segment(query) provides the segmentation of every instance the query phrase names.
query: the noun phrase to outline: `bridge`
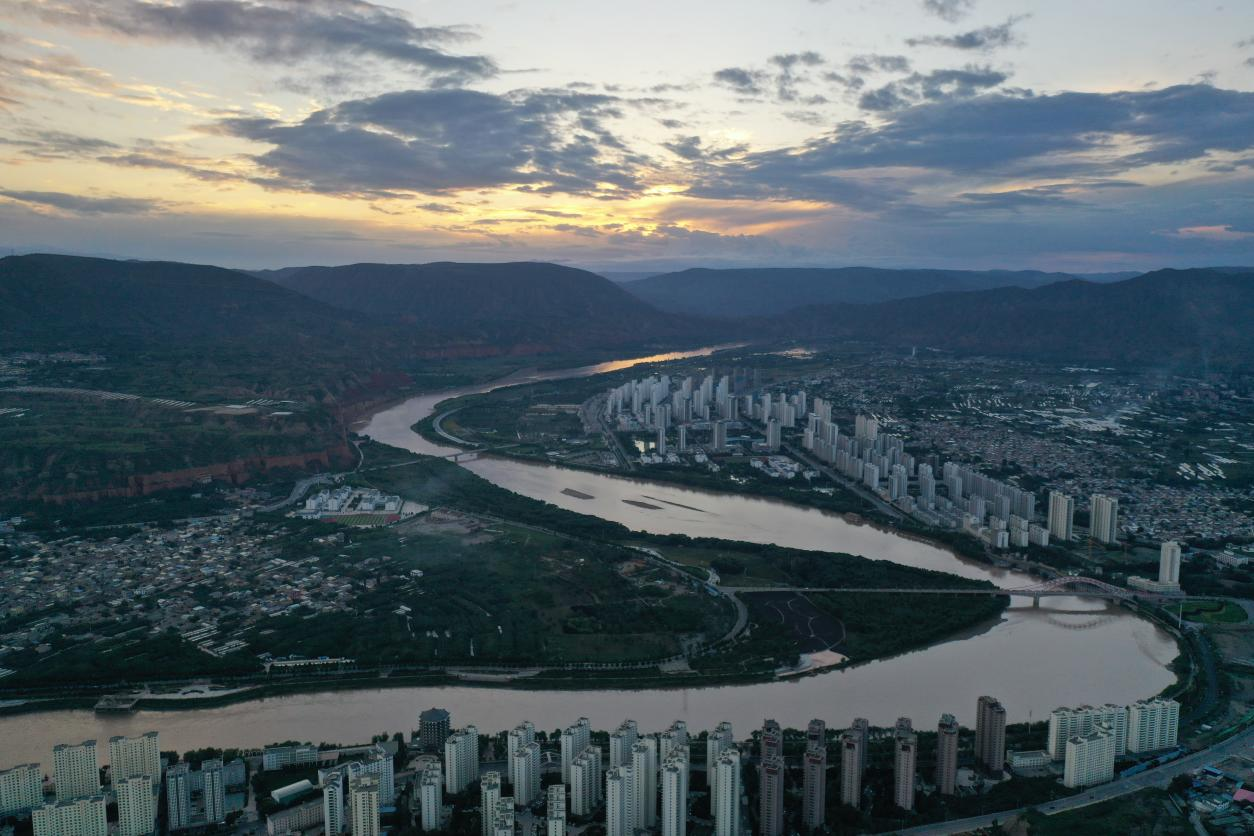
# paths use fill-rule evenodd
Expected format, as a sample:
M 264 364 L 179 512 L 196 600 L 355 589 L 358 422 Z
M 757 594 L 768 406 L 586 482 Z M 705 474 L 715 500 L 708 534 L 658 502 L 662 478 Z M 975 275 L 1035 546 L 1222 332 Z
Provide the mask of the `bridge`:
M 972 595 L 1030 597 L 1037 603 L 1041 597 L 1076 597 L 1099 598 L 1114 600 L 1162 600 L 1176 597 L 1156 593 L 1119 587 L 1097 579 L 1075 576 L 1061 576 L 1027 586 L 1010 588 L 985 587 L 946 588 L 790 587 L 719 587 L 723 591 L 729 593 L 755 593 L 778 592 L 864 594 L 921 595 Z M 1205 600 L 1196 596 L 1189 596 L 1190 600 Z

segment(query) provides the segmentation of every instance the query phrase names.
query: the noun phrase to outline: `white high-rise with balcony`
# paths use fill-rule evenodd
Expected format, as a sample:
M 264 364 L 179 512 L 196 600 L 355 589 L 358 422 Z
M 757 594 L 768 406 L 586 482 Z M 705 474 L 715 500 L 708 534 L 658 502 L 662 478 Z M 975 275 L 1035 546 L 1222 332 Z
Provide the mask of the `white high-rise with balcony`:
M 1067 743 L 1071 738 L 1088 734 L 1099 723 L 1104 724 L 1110 729 L 1116 758 L 1127 753 L 1128 712 L 1124 706 L 1108 704 L 1097 707 L 1089 706 L 1056 709 L 1050 714 L 1047 749 L 1052 760 L 1064 760 Z
M 148 836 L 156 831 L 157 795 L 152 779 L 146 775 L 130 777 L 114 782 L 113 787 L 117 799 L 118 815 L 118 836 Z
M 108 828 L 106 816 L 106 800 L 101 794 L 68 801 L 61 801 L 35 808 L 32 812 L 33 836 L 108 836 Z
M 1160 553 L 1159 584 L 1179 586 L 1179 582 L 1181 562 L 1181 549 L 1177 541 L 1166 541 L 1161 544 Z
M 741 836 L 741 761 L 739 751 L 735 748 L 728 748 L 721 752 L 715 764 L 715 772 L 712 786 L 717 786 L 717 807 L 712 809 L 715 819 L 715 836 Z
M 161 774 L 159 738 L 158 732 L 152 731 L 136 737 L 113 736 L 109 740 L 110 770 L 110 779 L 115 785 L 128 778 L 146 776 L 159 783 Z
M 349 785 L 349 799 L 351 830 L 353 836 L 380 836 L 380 809 L 379 780 L 376 775 L 364 774 L 351 779 Z
M 661 787 L 662 801 L 661 828 L 662 836 L 686 836 L 686 828 L 688 816 L 689 768 L 689 751 L 686 745 L 673 747 L 661 769 Z
M 56 797 L 58 801 L 67 801 L 79 798 L 99 795 L 101 788 L 95 740 L 89 740 L 77 745 L 59 744 L 53 748 L 53 779 L 56 785 Z
M 482 776 L 480 788 L 481 836 L 493 836 L 495 829 L 495 823 L 494 818 L 497 805 L 501 798 L 501 773 L 494 771 L 489 771 Z
M 1049 495 L 1048 516 L 1048 528 L 1050 537 L 1064 543 L 1071 542 L 1073 531 L 1074 509 L 1074 499 L 1069 496 L 1058 491 L 1051 491 Z
M 581 817 L 591 815 L 600 801 L 602 780 L 601 768 L 602 752 L 599 746 L 589 746 L 575 758 L 571 768 L 570 793 L 570 813 Z
M 1081 788 L 1110 781 L 1113 777 L 1113 772 L 1116 755 L 1114 732 L 1107 723 L 1097 722 L 1089 732 L 1068 738 L 1065 746 L 1064 785 L 1070 788 Z
M 28 811 L 44 805 L 42 789 L 42 770 L 39 764 L 20 764 L 0 771 L 0 817 Z
M 1180 708 L 1180 704 L 1176 700 L 1153 699 L 1134 702 L 1128 708 L 1127 751 L 1134 753 L 1150 752 L 1171 748 L 1177 746 Z
M 438 765 L 433 765 L 423 771 L 419 786 L 419 792 L 421 811 L 421 822 L 422 830 L 428 832 L 441 830 L 443 822 L 443 782 L 442 771 Z
M 579 719 L 575 724 L 562 731 L 560 743 L 562 779 L 563 783 L 569 783 L 571 779 L 571 767 L 574 761 L 588 746 L 590 742 L 590 721 L 585 717 Z

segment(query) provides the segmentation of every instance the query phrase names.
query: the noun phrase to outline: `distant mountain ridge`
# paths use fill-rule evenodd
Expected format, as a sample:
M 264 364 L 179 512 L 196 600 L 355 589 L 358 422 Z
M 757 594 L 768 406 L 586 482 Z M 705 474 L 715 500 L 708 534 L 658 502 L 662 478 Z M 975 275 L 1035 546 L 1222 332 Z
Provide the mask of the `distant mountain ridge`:
M 622 284 L 622 288 L 658 308 L 670 312 L 732 318 L 778 314 L 803 306 L 844 303 L 857 304 L 873 303 L 950 291 L 972 291 L 1011 286 L 1034 287 L 1075 278 L 1070 274 L 1033 271 L 977 271 L 926 269 L 889 269 L 865 267 L 797 268 L 692 269 L 658 275 Z
M 151 261 L 122 261 L 88 257 L 37 254 L 0 258 L 0 345 L 14 348 L 69 344 L 80 346 L 125 342 L 138 346 L 200 341 L 208 343 L 324 340 L 331 336 L 348 337 L 367 328 L 368 317 L 354 315 L 238 271 L 213 266 Z
M 1097 283 L 1073 280 L 1032 288 L 1002 288 L 983 291 L 945 293 L 873 304 L 812 306 L 771 320 L 774 332 L 799 337 L 825 337 L 866 340 L 966 352 L 1072 361 L 1143 366 L 1236 369 L 1254 369 L 1254 275 L 1217 270 L 1159 270 L 1119 282 Z
M 413 265 L 364 263 L 335 267 L 311 267 L 260 274 L 284 287 L 337 307 L 420 328 L 435 337 L 454 338 L 465 341 L 526 344 L 543 351 L 627 345 L 652 340 L 695 339 L 701 328 L 694 329 L 689 319 L 661 312 L 599 275 L 578 269 L 544 262 L 484 263 L 439 262 Z

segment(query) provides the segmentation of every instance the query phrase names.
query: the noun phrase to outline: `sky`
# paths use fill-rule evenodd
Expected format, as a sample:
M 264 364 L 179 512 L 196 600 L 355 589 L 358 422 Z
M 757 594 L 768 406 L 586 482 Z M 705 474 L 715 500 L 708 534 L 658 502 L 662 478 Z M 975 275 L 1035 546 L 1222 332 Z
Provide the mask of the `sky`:
M 682 0 L 494 2 L 483 0 L 0 0 L 0 247 L 254 267 L 379 262 L 550 260 L 599 270 L 652 271 L 695 266 L 887 266 L 1115 271 L 1175 266 L 1254 264 L 1254 4 L 1247 0 Z

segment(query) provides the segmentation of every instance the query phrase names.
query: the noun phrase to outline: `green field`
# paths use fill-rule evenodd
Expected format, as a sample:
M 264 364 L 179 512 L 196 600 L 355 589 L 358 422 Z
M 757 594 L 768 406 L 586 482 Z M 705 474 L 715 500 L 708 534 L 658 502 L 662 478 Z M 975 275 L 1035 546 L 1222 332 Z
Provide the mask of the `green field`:
M 1230 601 L 1186 601 L 1181 608 L 1181 616 L 1187 620 L 1209 624 L 1233 624 L 1247 621 L 1247 612 L 1239 605 Z

